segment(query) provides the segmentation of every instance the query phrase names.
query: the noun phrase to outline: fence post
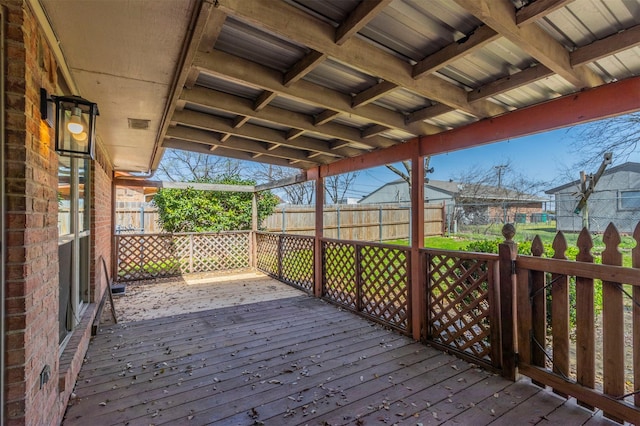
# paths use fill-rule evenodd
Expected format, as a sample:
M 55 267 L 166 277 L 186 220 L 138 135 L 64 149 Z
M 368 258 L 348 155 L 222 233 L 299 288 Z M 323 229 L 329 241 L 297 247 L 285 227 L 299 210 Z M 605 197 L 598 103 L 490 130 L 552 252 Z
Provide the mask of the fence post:
M 382 205 L 380 205 L 379 208 L 379 242 L 382 242 L 383 240 L 383 226 L 382 222 L 383 216 L 382 209 Z
M 503 370 L 502 374 L 505 378 L 515 381 L 516 377 L 516 334 L 515 320 L 516 316 L 515 307 L 515 299 L 516 275 L 515 261 L 517 257 L 517 245 L 513 240 L 515 233 L 515 227 L 511 224 L 505 224 L 502 229 L 502 233 L 505 239 L 505 242 L 499 244 L 499 280 L 500 315 L 502 352 L 502 362 Z

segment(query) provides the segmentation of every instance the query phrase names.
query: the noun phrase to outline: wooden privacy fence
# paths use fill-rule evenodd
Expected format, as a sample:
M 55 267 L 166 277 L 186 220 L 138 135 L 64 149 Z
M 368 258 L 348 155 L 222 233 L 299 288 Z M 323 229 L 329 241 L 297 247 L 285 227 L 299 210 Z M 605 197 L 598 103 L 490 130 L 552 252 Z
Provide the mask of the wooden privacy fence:
M 120 282 L 174 276 L 186 273 L 209 272 L 247 268 L 251 267 L 250 250 L 251 235 L 249 231 L 210 233 L 143 234 L 127 235 L 115 235 L 116 259 L 116 267 L 115 280 Z
M 324 224 L 323 233 L 326 238 L 346 240 L 373 241 L 381 242 L 385 241 L 409 238 L 410 226 L 410 211 L 408 207 L 396 205 L 368 205 L 337 205 L 325 206 L 323 216 Z M 278 232 L 303 235 L 313 235 L 315 231 L 315 206 L 287 206 L 277 208 L 275 212 L 264 220 L 262 228 L 268 232 Z M 444 235 L 445 229 L 445 211 L 444 204 L 424 204 L 425 236 Z

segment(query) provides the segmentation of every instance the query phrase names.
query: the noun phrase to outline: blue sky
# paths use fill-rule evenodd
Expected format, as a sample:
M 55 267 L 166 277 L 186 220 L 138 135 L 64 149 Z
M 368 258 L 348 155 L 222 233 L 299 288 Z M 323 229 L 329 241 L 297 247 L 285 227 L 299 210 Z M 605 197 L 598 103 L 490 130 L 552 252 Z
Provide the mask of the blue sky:
M 482 169 L 488 169 L 496 165 L 508 162 L 522 175 L 535 180 L 549 182 L 549 188 L 563 184 L 568 181 L 567 172 L 575 163 L 579 155 L 574 148 L 579 132 L 579 127 L 572 127 L 543 133 L 435 156 L 431 157 L 430 166 L 436 170 L 428 177 L 438 180 L 445 180 L 454 179 L 468 169 L 476 167 Z M 396 179 L 399 177 L 384 167 L 378 167 L 360 172 L 357 185 L 351 195 L 357 197 L 366 195 L 385 183 Z M 640 153 L 635 153 L 628 158 L 622 159 L 614 159 L 614 165 L 629 161 L 640 161 Z M 579 179 L 580 169 L 570 170 L 573 179 Z M 584 170 L 588 173 L 593 173 L 597 170 Z

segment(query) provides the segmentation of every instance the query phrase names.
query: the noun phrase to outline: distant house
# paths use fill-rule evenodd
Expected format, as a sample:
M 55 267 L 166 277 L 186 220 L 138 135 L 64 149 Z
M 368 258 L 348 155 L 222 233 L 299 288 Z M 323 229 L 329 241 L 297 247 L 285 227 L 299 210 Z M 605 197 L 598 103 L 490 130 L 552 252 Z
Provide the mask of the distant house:
M 446 207 L 447 220 L 452 223 L 479 224 L 510 222 L 537 222 L 545 218 L 542 214 L 546 199 L 533 195 L 515 191 L 502 187 L 474 184 L 464 184 L 452 181 L 442 181 L 430 179 L 424 189 L 426 203 L 444 203 Z M 391 203 L 408 204 L 410 199 L 408 185 L 402 178 L 385 184 L 359 200 L 361 204 L 382 204 Z
M 598 182 L 593 193 L 589 198 L 587 203 L 589 224 L 589 230 L 595 232 L 603 232 L 611 221 L 620 232 L 631 233 L 640 219 L 640 163 L 628 162 L 621 165 L 607 169 Z M 579 232 L 582 228 L 582 213 L 574 213 L 580 198 L 580 181 L 576 180 L 545 191 L 548 194 L 554 195 L 555 200 L 558 230 Z

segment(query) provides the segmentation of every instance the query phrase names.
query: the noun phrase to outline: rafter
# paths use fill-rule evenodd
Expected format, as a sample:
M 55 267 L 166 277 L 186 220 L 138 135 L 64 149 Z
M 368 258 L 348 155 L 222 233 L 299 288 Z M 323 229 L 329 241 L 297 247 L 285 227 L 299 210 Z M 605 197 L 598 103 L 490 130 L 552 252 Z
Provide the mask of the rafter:
M 285 137 L 287 141 L 291 141 L 297 138 L 305 133 L 305 131 L 301 129 L 296 129 L 292 128 L 287 132 L 286 137 Z
M 404 122 L 404 117 L 400 114 L 372 104 L 362 106 L 356 109 L 351 108 L 351 96 L 302 80 L 290 87 L 284 87 L 281 83 L 281 74 L 277 71 L 214 49 L 210 54 L 198 54 L 194 61 L 194 66 L 206 73 L 264 90 L 274 91 L 280 96 L 288 97 L 292 99 L 326 109 L 337 111 L 343 114 L 362 117 L 373 123 L 383 125 L 417 135 L 439 133 L 440 129 L 422 122 L 407 126 Z M 499 111 L 505 111 L 501 107 Z
M 314 117 L 314 125 L 317 126 L 321 126 L 331 121 L 336 118 L 341 114 L 339 113 L 341 112 L 328 109 L 327 109 Z
M 575 0 L 537 0 L 516 11 L 516 24 L 520 26 L 532 23 L 557 10 L 574 1 Z
M 242 160 L 253 161 L 252 153 L 248 152 L 230 149 L 223 146 L 212 146 L 196 142 L 168 138 L 163 141 L 162 148 L 171 148 L 206 154 L 211 154 L 215 149 L 215 154 L 220 156 Z M 260 159 L 261 164 L 262 163 L 288 167 L 292 166 L 290 160 L 267 155 L 263 155 Z M 320 163 L 308 160 L 303 162 L 298 162 L 297 167 L 304 170 L 317 167 Z
M 248 152 L 254 154 L 262 154 L 285 159 L 290 159 L 304 161 L 309 159 L 309 153 L 302 150 L 289 148 L 282 146 L 269 150 L 266 143 L 232 136 L 223 146 L 228 149 Z M 168 130 L 167 137 L 177 139 L 195 142 L 214 146 L 221 144 L 216 134 L 203 130 L 185 127 L 176 127 Z M 326 164 L 335 158 L 324 155 L 319 155 L 314 157 L 314 161 L 322 164 Z
M 356 8 L 350 12 L 346 19 L 335 29 L 335 43 L 339 45 L 343 44 L 365 26 L 393 0 L 366 0 L 361 2 L 360 2 Z
M 383 81 L 359 93 L 353 97 L 352 104 L 352 108 L 357 108 L 372 102 L 384 96 L 398 87 L 396 84 L 387 81 Z
M 261 110 L 268 105 L 271 101 L 277 97 L 277 94 L 274 92 L 264 90 L 258 97 L 254 102 L 253 109 L 255 111 L 259 111 Z
M 238 117 L 234 118 L 232 126 L 235 129 L 237 129 L 241 127 L 249 121 L 250 117 L 248 116 L 236 116 Z
M 448 45 L 417 63 L 413 68 L 413 77 L 418 78 L 444 67 L 466 55 L 481 48 L 495 40 L 501 36 L 491 28 L 485 25 L 478 28 L 471 34 L 463 40 L 454 42 Z
M 438 77 L 429 75 L 417 80 L 412 77 L 412 66 L 408 62 L 382 50 L 355 36 L 341 46 L 333 43 L 334 28 L 329 24 L 311 17 L 304 12 L 291 5 L 281 2 L 266 2 L 235 0 L 218 0 L 218 7 L 225 12 L 285 38 L 327 55 L 343 63 L 382 79 L 396 84 L 425 97 L 481 117 L 488 117 L 506 112 L 498 105 L 488 102 L 471 106 L 467 103 L 465 90 Z M 285 21 L 288 25 L 281 25 Z
M 215 44 L 226 20 L 226 14 L 218 10 L 214 10 L 209 15 L 209 16 L 201 36 L 198 47 L 198 50 L 202 52 L 210 52 Z
M 609 36 L 603 39 L 594 42 L 590 44 L 579 48 L 571 53 L 571 66 L 578 66 L 593 62 L 603 58 L 640 45 L 640 24 L 628 29 Z
M 307 54 L 299 61 L 295 64 L 284 74 L 283 81 L 283 86 L 289 86 L 301 79 L 319 65 L 326 59 L 327 55 L 313 50 Z
M 228 119 L 198 112 L 185 110 L 186 111 L 176 112 L 172 120 L 176 123 L 220 133 L 227 133 L 244 138 L 278 144 L 289 147 L 321 152 L 333 157 L 350 156 L 356 155 L 362 152 L 352 148 L 345 148 L 339 151 L 333 150 L 326 142 L 311 138 L 300 136 L 294 141 L 288 141 L 283 133 L 277 130 L 265 128 L 251 124 L 247 124 L 241 128 L 234 128 Z
M 554 74 L 553 71 L 542 65 L 538 65 L 517 73 L 510 75 L 487 84 L 469 93 L 468 98 L 471 103 L 512 90 L 550 76 Z
M 446 105 L 440 104 L 436 104 L 416 111 L 410 114 L 406 118 L 406 122 L 409 123 L 425 120 L 445 113 L 451 112 L 453 109 Z
M 393 141 L 386 138 L 362 139 L 359 130 L 336 123 L 327 123 L 319 127 L 313 125 L 313 117 L 271 106 L 267 106 L 259 111 L 255 111 L 251 100 L 235 96 L 225 93 L 201 87 L 196 87 L 191 90 L 183 91 L 182 100 L 189 103 L 210 108 L 237 115 L 251 116 L 258 119 L 291 128 L 300 129 L 312 135 L 316 134 L 324 137 L 348 140 L 356 147 L 361 148 L 381 147 L 393 145 Z
M 373 125 L 363 130 L 362 133 L 363 138 L 373 137 L 390 130 L 389 128 L 384 126 L 378 125 Z
M 536 25 L 525 25 L 520 28 L 515 23 L 515 9 L 511 0 L 453 0 L 457 3 L 500 34 L 515 44 L 538 61 L 578 88 L 591 87 L 603 84 L 603 80 L 596 74 L 585 66 L 573 68 L 570 63 L 569 52 L 549 34 Z

